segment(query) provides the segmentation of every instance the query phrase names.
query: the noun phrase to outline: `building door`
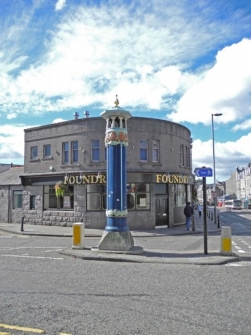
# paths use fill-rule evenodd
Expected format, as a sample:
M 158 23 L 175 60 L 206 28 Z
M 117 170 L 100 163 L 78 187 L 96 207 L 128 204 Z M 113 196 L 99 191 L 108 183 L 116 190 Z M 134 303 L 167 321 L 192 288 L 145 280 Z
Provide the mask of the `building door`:
M 169 225 L 168 205 L 168 195 L 156 195 L 155 198 L 155 209 L 156 213 L 155 226 Z

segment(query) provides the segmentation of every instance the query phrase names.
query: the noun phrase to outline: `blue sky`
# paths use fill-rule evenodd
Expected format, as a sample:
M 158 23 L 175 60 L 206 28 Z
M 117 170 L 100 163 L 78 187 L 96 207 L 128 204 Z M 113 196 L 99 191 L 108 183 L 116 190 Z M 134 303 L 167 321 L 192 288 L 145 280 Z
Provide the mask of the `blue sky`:
M 84 111 L 88 110 L 91 116 L 99 116 L 102 111 L 112 106 L 117 93 L 120 101 L 120 106 L 130 111 L 133 115 L 164 119 L 183 124 L 191 130 L 193 141 L 193 168 L 204 166 L 212 167 L 212 147 L 211 114 L 222 113 L 221 117 L 214 117 L 215 154 L 216 158 L 216 176 L 218 180 L 228 179 L 237 166 L 246 167 L 251 160 L 251 0 L 245 0 L 108 0 L 93 1 L 89 0 L 0 0 L 0 163 L 23 163 L 24 137 L 23 129 L 65 120 L 73 119 L 74 112 L 79 112 L 80 117 L 84 117 Z

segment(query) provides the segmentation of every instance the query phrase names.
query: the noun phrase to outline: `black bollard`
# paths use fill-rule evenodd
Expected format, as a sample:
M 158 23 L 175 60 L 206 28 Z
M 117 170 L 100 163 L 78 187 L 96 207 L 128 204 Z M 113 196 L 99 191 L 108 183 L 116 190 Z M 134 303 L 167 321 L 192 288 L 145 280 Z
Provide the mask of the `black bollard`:
M 213 220 L 213 212 L 211 212 L 211 220 Z
M 218 224 L 217 222 L 217 228 L 220 228 L 220 219 L 219 214 L 217 218 L 218 218 L 218 222 L 217 220 Z
M 195 231 L 195 225 L 194 216 L 192 216 L 192 231 Z
M 23 227 L 24 223 L 24 216 L 22 216 L 21 225 L 21 231 L 24 231 Z

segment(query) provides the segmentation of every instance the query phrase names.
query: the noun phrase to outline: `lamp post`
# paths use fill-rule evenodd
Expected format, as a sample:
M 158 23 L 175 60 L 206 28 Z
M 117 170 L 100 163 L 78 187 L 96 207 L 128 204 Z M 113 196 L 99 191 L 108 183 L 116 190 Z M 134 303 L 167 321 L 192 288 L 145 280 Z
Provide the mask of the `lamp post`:
M 213 166 L 214 184 L 213 191 L 215 192 L 213 193 L 214 199 L 214 222 L 216 225 L 216 206 L 217 202 L 216 193 L 216 181 L 215 164 L 215 151 L 214 134 L 214 116 L 220 116 L 223 114 L 221 113 L 214 113 L 216 114 L 211 114 L 212 120 L 212 138 L 213 156 Z

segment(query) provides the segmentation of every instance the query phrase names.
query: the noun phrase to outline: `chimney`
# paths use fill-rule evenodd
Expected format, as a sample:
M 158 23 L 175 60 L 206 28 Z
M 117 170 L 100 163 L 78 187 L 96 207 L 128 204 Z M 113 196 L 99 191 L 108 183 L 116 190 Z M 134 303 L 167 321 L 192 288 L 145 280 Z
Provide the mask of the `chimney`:
M 89 112 L 87 111 L 84 112 L 85 118 L 88 118 L 89 116 Z
M 75 120 L 77 120 L 79 117 L 79 113 L 77 112 L 75 112 L 74 115 Z

